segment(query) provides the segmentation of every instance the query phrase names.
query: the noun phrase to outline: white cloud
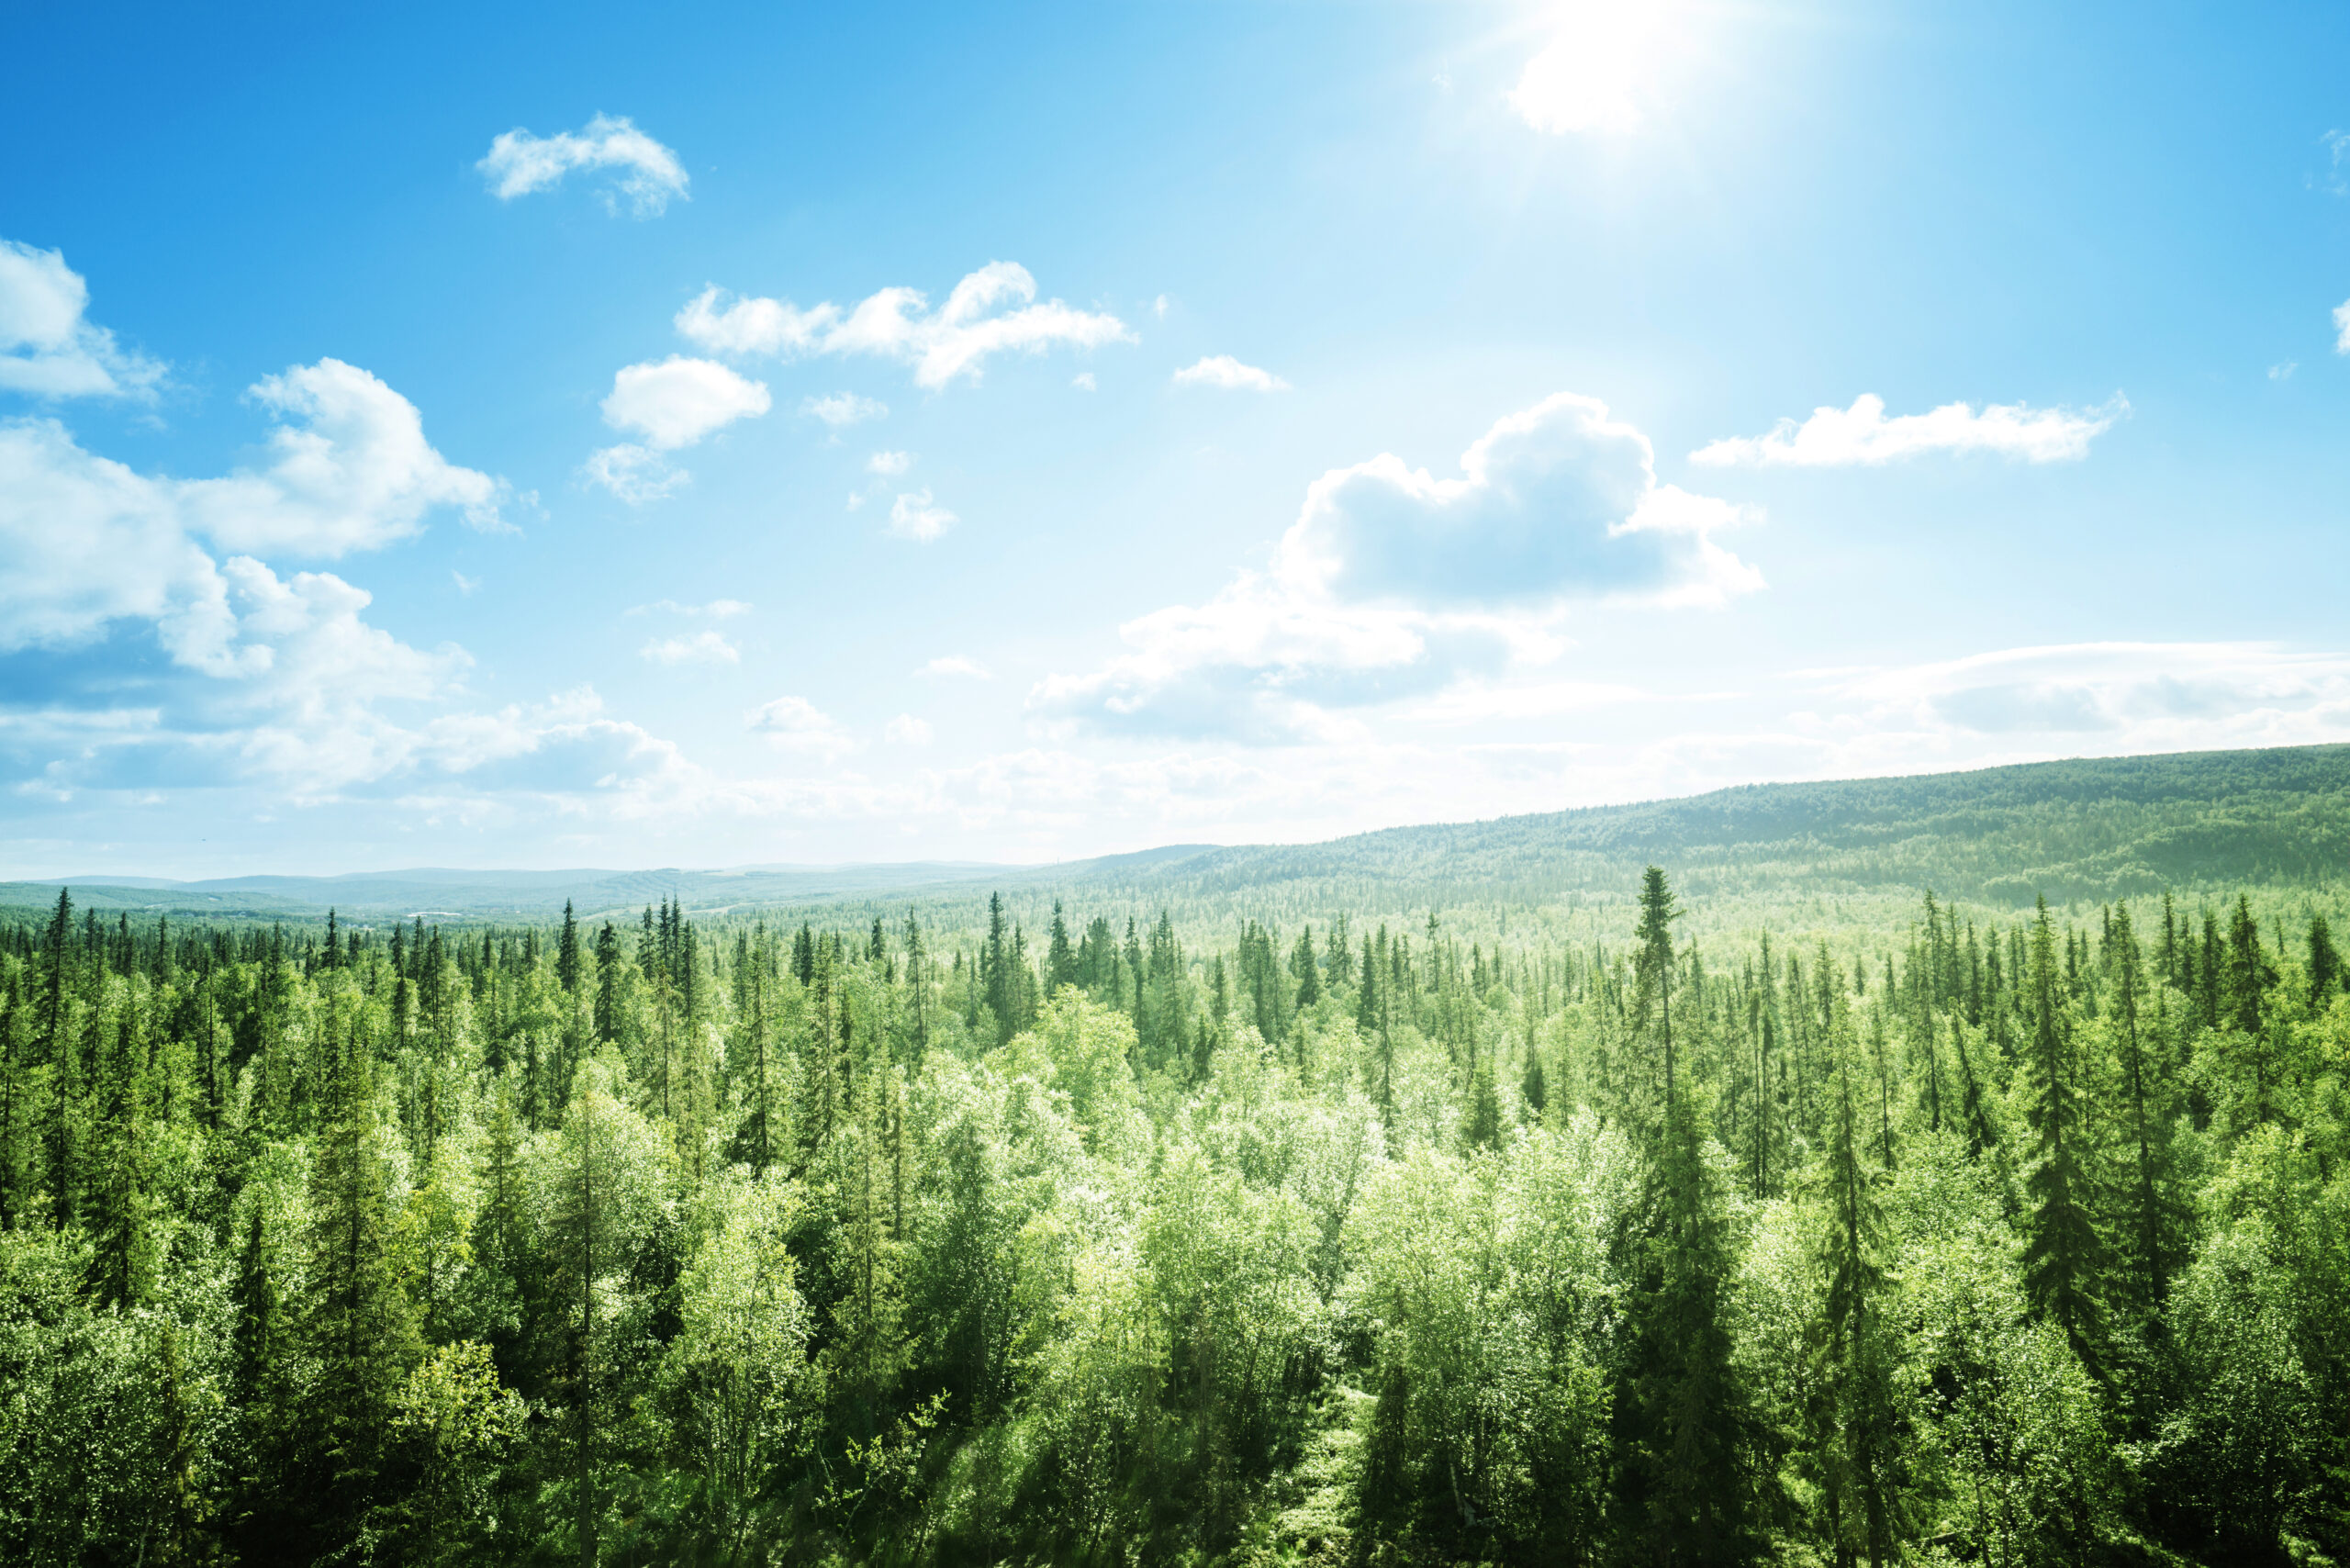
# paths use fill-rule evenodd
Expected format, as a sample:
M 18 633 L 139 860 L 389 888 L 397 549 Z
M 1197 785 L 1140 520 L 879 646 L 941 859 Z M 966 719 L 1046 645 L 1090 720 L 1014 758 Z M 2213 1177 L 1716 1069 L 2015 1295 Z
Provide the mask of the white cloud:
M 610 169 L 621 172 L 611 189 L 602 194 L 607 208 L 616 211 L 615 194 L 628 197 L 634 215 L 643 218 L 661 214 L 671 198 L 688 199 L 688 176 L 675 152 L 634 127 L 629 118 L 598 114 L 582 131 L 541 138 L 520 127 L 496 137 L 489 152 L 476 165 L 501 201 L 555 185 L 573 169 Z
M 888 528 L 892 536 L 927 543 L 937 539 L 958 521 L 957 514 L 935 505 L 931 491 L 925 488 L 898 495 L 892 503 Z
M 1162 321 L 1167 316 L 1171 304 L 1167 294 L 1162 293 L 1155 297 L 1152 305 L 1152 310 L 1155 318 Z
M 868 420 L 887 416 L 888 410 L 886 404 L 848 391 L 807 398 L 801 406 L 801 412 L 817 419 L 835 431 Z
M 271 466 L 222 478 L 182 481 L 151 477 L 82 449 L 61 423 L 46 420 L 0 422 L 0 647 L 62 646 L 95 639 L 114 621 L 151 622 L 167 652 L 187 667 L 229 676 L 267 662 L 239 643 L 240 623 L 224 575 L 198 538 L 229 548 L 330 556 L 385 544 L 417 532 L 433 506 L 456 506 L 477 527 L 498 527 L 501 481 L 447 464 L 424 440 L 415 408 L 367 373 L 331 359 L 266 379 L 253 389 L 256 401 L 296 421 L 273 430 Z
M 767 701 L 745 715 L 746 727 L 763 734 L 779 749 L 814 755 L 829 760 L 854 749 L 854 743 L 837 722 L 800 696 L 784 696 Z
M 436 507 L 455 507 L 467 525 L 482 532 L 514 532 L 499 512 L 508 489 L 501 479 L 448 463 L 425 439 L 420 410 L 374 375 L 329 357 L 263 380 L 249 391 L 252 399 L 279 417 L 267 440 L 273 460 L 266 469 L 177 486 L 188 526 L 228 549 L 329 556 L 378 547 L 421 532 L 425 517 Z
M 1665 0 L 1569 0 L 1552 12 L 1554 32 L 1546 46 L 1531 58 L 1507 99 L 1513 108 L 1534 129 L 1554 134 L 1574 132 L 1620 134 L 1635 129 L 1642 119 L 1644 102 L 1652 95 L 1662 58 L 1677 29 Z
M 893 744 L 913 746 L 928 745 L 933 738 L 932 727 L 926 721 L 902 712 L 889 722 L 883 732 L 884 739 Z
M 1099 388 L 1094 373 L 1089 371 L 1080 373 L 1071 378 L 1071 385 L 1074 388 L 1089 392 L 1094 392 Z
M 983 680 L 992 678 L 991 674 L 980 662 L 968 655 L 957 654 L 937 656 L 928 661 L 914 672 L 918 677 L 974 678 Z
M 236 623 L 224 580 L 211 556 L 190 536 L 175 487 L 83 450 L 54 420 L 0 422 L 0 650 L 65 646 L 94 640 L 114 621 L 151 622 L 167 653 L 183 665 L 228 674 L 240 664 L 232 650 Z
M 689 446 L 734 420 L 766 414 L 772 405 L 768 388 L 716 362 L 671 354 L 666 361 L 628 365 L 616 373 L 613 390 L 600 404 L 605 421 L 615 429 L 642 435 L 653 449 L 666 451 Z
M 2126 400 L 2118 396 L 2102 408 L 2081 410 L 2029 408 L 2024 405 L 1986 405 L 1979 413 L 1963 402 L 1944 405 L 1926 414 L 1886 418 L 1883 399 L 1862 394 L 1848 410 L 1821 406 L 1802 424 L 1783 419 L 1768 436 L 1718 440 L 1691 454 L 1691 461 L 1704 465 L 1818 466 L 1875 465 L 1935 452 L 1989 452 L 2035 464 L 2085 458 L 2090 442 L 2129 411 Z
M 695 619 L 727 620 L 750 612 L 754 607 L 747 602 L 732 599 L 721 598 L 698 606 L 666 599 L 630 607 L 623 614 L 632 616 L 658 612 L 674 614 Z
M 88 293 L 84 279 L 66 266 L 61 251 L 43 251 L 17 241 L 0 240 L 0 388 L 48 398 L 90 396 L 150 398 L 165 373 L 163 364 L 118 347 L 112 332 L 85 319 Z
M 689 635 L 648 641 L 639 651 L 640 658 L 667 666 L 696 664 L 724 665 L 740 663 L 740 653 L 716 630 L 705 630 Z
M 482 585 L 481 579 L 469 577 L 453 568 L 451 575 L 453 583 L 462 597 L 469 598 L 478 591 Z
M 2272 380 L 2289 380 L 2298 369 L 2298 362 L 2288 360 L 2267 367 L 2267 377 Z
M 884 477 L 898 477 L 911 470 L 914 456 L 906 451 L 876 451 L 868 457 L 866 466 L 867 474 Z
M 938 390 L 963 377 L 978 380 L 989 357 L 1006 352 L 1040 353 L 1056 347 L 1089 348 L 1135 338 L 1115 316 L 1077 309 L 1058 299 L 1036 305 L 1035 280 L 1017 263 L 994 262 L 964 277 L 934 312 L 922 291 L 907 287 L 885 287 L 847 310 L 827 302 L 804 309 L 770 298 L 728 298 L 724 292 L 711 286 L 680 310 L 674 324 L 682 336 L 711 352 L 739 357 L 867 354 L 912 364 L 917 386 Z
M 1712 537 L 1743 517 L 1735 506 L 1655 483 L 1651 443 L 1594 399 L 1563 393 L 1498 422 L 1462 455 L 1460 478 L 1438 479 L 1390 454 L 1326 474 L 1310 487 L 1298 519 L 1278 543 L 1269 573 L 1243 572 L 1203 606 L 1169 606 L 1120 627 L 1128 652 L 1090 675 L 1049 677 L 1031 691 L 1028 707 L 1049 725 L 1116 732 L 1219 734 L 1257 743 L 1337 738 L 1350 727 L 1336 711 L 1427 695 L 1461 678 L 1550 661 L 1564 648 L 1557 628 L 1569 602 L 1602 599 L 1628 604 L 1710 606 L 1762 587 L 1761 576 Z
M 2322 709 L 2350 716 L 2350 658 L 2330 653 L 2297 653 L 2272 643 L 2152 643 L 2106 642 L 2008 649 L 1892 669 L 1825 673 L 1815 678 L 1823 691 L 1853 705 L 1863 722 L 1930 732 L 1985 736 L 2125 737 L 2132 751 L 2270 744 L 2259 738 L 2288 715 Z
M 690 483 L 691 473 L 670 464 L 660 454 L 636 443 L 621 443 L 593 451 L 580 471 L 586 482 L 599 486 L 631 506 L 640 506 L 666 498 Z
M 1234 390 L 1248 390 L 1264 393 L 1288 389 L 1289 383 L 1261 368 L 1246 364 L 1230 355 L 1215 355 L 1203 358 L 1192 365 L 1177 370 L 1171 378 L 1178 386 L 1203 386 Z
M 222 506 L 218 482 L 154 479 L 85 451 L 54 420 L 0 423 L 0 649 L 63 652 L 119 635 L 129 648 L 151 635 L 162 660 L 103 658 L 106 690 L 141 690 L 157 702 L 151 719 L 108 744 L 62 756 L 41 776 L 57 789 L 75 785 L 121 746 L 176 748 L 146 770 L 191 785 L 239 776 L 266 778 L 300 798 L 383 775 L 413 760 L 417 744 L 386 709 L 458 694 L 471 661 L 461 648 L 414 649 L 364 619 L 371 596 L 332 573 L 297 572 L 285 578 L 247 554 L 215 562 L 194 531 Z
M 2333 308 L 2333 322 L 2337 331 L 2335 350 L 2338 354 L 2350 354 L 2350 300 Z

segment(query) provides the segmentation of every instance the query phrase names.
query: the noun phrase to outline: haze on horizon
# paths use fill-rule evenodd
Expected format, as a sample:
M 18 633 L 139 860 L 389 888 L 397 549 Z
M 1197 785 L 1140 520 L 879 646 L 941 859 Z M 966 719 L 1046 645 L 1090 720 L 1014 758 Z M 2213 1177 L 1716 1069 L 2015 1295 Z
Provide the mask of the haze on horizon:
M 12 17 L 0 55 L 0 122 L 19 148 L 0 233 L 0 876 L 329 873 L 403 866 L 613 867 L 1063 860 L 1181 842 L 1263 843 L 1695 793 L 1725 785 L 2350 738 L 2350 651 L 2342 634 L 2350 354 L 2350 16 L 1723 5 L 1452 6 L 704 12 L 639 27 L 591 6 L 565 25 L 444 10 L 215 18 L 94 6 Z

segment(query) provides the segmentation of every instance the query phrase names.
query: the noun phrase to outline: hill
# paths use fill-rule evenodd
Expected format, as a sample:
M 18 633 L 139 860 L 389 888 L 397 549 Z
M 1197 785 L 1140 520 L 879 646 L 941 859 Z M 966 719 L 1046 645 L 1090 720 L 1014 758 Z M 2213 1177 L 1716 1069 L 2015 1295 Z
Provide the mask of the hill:
M 1035 867 L 955 863 L 528 871 L 418 869 L 329 877 L 258 876 L 189 882 L 120 877 L 0 884 L 0 905 L 45 905 L 67 884 L 84 907 L 228 919 L 320 919 L 330 906 L 363 920 L 423 915 L 464 922 L 547 919 L 570 900 L 584 916 L 618 915 L 671 897 L 697 916 L 804 912 L 860 918 L 916 902 L 957 924 L 998 889 L 1026 911 L 1062 896 L 1087 906 L 1171 907 L 1184 919 L 1483 906 L 1569 908 L 1621 903 L 1645 863 L 1665 864 L 1693 903 L 1911 901 L 1922 890 L 1999 911 L 2028 905 L 2041 892 L 2060 902 L 2221 887 L 2333 889 L 2350 869 L 2350 745 L 2041 763 L 1935 775 L 1739 787 L 1687 798 L 1465 823 L 1401 827 L 1298 846 L 1171 846 L 1140 853 Z

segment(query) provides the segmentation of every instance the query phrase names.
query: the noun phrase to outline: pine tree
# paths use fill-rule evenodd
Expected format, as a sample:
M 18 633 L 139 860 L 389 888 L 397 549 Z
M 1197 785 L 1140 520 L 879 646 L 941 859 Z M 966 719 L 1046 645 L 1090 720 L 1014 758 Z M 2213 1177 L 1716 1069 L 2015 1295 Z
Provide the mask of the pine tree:
M 1673 952 L 1671 924 L 1680 913 L 1661 868 L 1651 865 L 1645 869 L 1639 899 L 1639 918 L 1634 937 L 1638 946 L 1636 975 L 1635 1026 L 1644 1030 L 1652 1026 L 1658 1031 L 1662 1045 L 1664 1104 L 1669 1110 L 1675 1093 L 1675 1070 L 1671 989 Z
M 1851 1562 L 1864 1555 L 1874 1568 L 1880 1568 L 1896 1551 L 1894 1499 L 1898 1460 L 1888 1335 L 1882 1322 L 1884 1226 L 1872 1179 L 1862 1160 L 1852 1029 L 1840 994 L 1830 1033 L 1829 1129 L 1825 1177 L 1828 1219 L 1821 1239 L 1820 1263 L 1826 1281 L 1824 1322 L 1817 1327 L 1814 1347 L 1822 1365 L 1830 1426 L 1818 1460 L 1830 1540 L 1837 1562 Z
M 2329 926 L 2322 912 L 2311 912 L 2307 942 L 2309 955 L 2307 971 L 2312 1012 L 2323 1012 L 2344 987 L 2344 967 L 2342 956 L 2332 939 Z
M 395 1218 L 389 1204 L 389 1174 L 376 1149 L 377 1097 L 373 1054 L 353 1027 L 338 1041 L 309 1176 L 308 1266 L 301 1327 L 302 1340 L 317 1370 L 303 1400 L 304 1445 L 316 1473 L 305 1492 L 325 1544 L 352 1540 L 375 1498 L 393 1394 L 419 1350 L 413 1315 L 395 1255 Z
M 1705 1160 L 1703 1134 L 1688 1096 L 1669 1105 L 1651 1161 L 1638 1224 L 1627 1239 L 1626 1349 L 1617 1395 L 1618 1442 L 1617 1528 L 1626 1558 L 1666 1563 L 1740 1563 L 1762 1561 L 1765 1550 L 1762 1529 L 1773 1470 L 1768 1434 L 1734 1355 L 1728 1293 L 1737 1273 L 1726 1204 Z
M 2043 896 L 2033 925 L 2027 986 L 2033 1033 L 2027 1065 L 2031 1080 L 2031 1124 L 2036 1136 L 2035 1160 L 2026 1180 L 2031 1206 L 2026 1216 L 2025 1281 L 2035 1308 L 2060 1327 L 2083 1364 L 2096 1368 L 2101 1320 L 2095 1281 L 2102 1249 L 2091 1220 L 2083 1122 L 2070 1017 L 2059 995 L 2063 983 L 2050 914 Z
M 1054 903 L 1046 958 L 1046 991 L 1048 997 L 1057 994 L 1064 985 L 1079 984 L 1079 969 L 1076 950 L 1072 947 L 1061 903 L 1058 900 Z
M 618 1041 L 621 1018 L 620 989 L 622 959 L 621 938 L 614 925 L 607 920 L 597 935 L 594 950 L 597 969 L 597 990 L 594 1014 L 595 1036 L 599 1044 L 610 1045 Z
M 2158 1308 L 2167 1291 L 2169 1249 L 2164 1193 L 2168 1145 L 2168 1085 L 2159 1059 L 2142 1032 L 2140 1008 L 2143 987 L 2140 954 L 2126 904 L 2116 908 L 2113 935 L 2117 1038 L 2123 1092 L 2128 1096 L 2129 1135 L 2134 1147 L 2135 1167 L 2132 1203 L 2138 1281 L 2143 1304 L 2149 1312 Z

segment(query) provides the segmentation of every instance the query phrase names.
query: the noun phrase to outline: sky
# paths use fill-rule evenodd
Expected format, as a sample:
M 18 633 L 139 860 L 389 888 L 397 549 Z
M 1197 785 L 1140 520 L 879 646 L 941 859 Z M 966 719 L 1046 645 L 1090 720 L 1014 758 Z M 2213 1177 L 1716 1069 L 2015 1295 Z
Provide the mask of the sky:
M 2349 738 L 2350 12 L 2339 6 L 1658 4 L 701 6 L 11 7 L 0 28 L 0 877 L 1061 859 L 1178 843 L 1284 841 L 1800 779 Z

